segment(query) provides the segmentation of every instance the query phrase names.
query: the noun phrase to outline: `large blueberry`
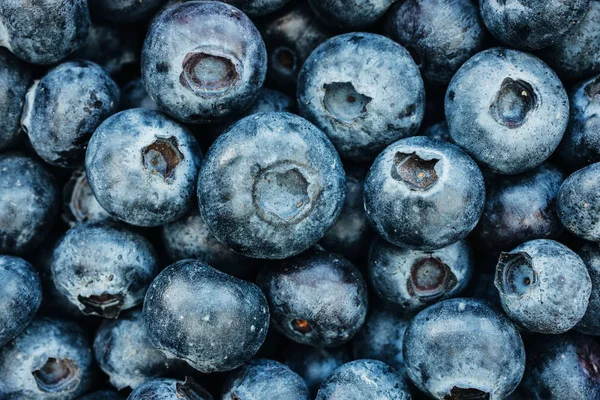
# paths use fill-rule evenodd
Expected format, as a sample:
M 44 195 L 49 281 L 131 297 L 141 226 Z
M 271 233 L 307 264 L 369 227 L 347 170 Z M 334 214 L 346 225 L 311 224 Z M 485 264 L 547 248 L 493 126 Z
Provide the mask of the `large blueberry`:
M 29 66 L 17 58 L 4 48 L 0 48 L 0 150 L 4 150 L 16 144 L 20 136 L 20 127 L 19 123 L 25 99 L 26 92 L 31 79 L 31 72 Z
M 433 250 L 445 247 L 466 237 L 476 225 L 483 210 L 485 198 L 485 189 L 483 177 L 478 167 L 470 157 L 456 146 L 445 142 L 424 137 L 414 137 L 398 141 L 385 149 L 374 162 L 365 181 L 364 204 L 370 223 L 383 238 L 396 245 L 422 250 Z
M 88 0 L 90 8 L 94 14 L 94 16 L 98 16 L 114 22 L 128 23 L 142 21 L 149 19 L 167 0 Z
M 190 378 L 186 377 L 185 381 L 180 381 L 173 379 L 162 378 L 149 381 L 140 386 L 129 395 L 128 400 L 213 400 L 213 398 L 205 389 Z
M 600 185 L 597 184 L 600 180 L 600 162 L 588 166 L 575 172 L 566 179 L 559 189 L 556 202 L 557 212 L 560 219 L 565 228 L 572 233 L 584 239 L 592 241 L 600 241 L 600 202 L 597 201 L 600 196 Z
M 585 264 L 591 279 L 592 289 L 587 308 L 585 314 L 575 327 L 575 330 L 590 335 L 600 336 L 600 244 L 589 242 L 582 246 L 578 252 L 577 252 Z
M 309 4 L 322 22 L 332 27 L 349 30 L 359 30 L 377 22 L 386 12 L 392 4 L 394 0 L 309 0 Z
M 216 1 L 187 2 L 168 9 L 155 19 L 147 35 L 142 52 L 142 77 L 148 92 L 162 110 L 181 121 L 195 123 L 219 121 L 239 114 L 251 105 L 264 81 L 267 67 L 265 45 L 258 31 L 248 17 L 235 7 Z
M 273 12 L 279 9 L 289 2 L 291 0 L 218 0 L 232 5 L 239 8 L 250 17 L 256 17 L 265 15 Z
M 300 117 L 286 113 L 261 113 L 244 118 L 217 139 L 208 152 L 198 178 L 198 195 L 201 213 L 209 228 L 216 238 L 236 252 L 250 257 L 280 259 L 300 253 L 316 243 L 334 223 L 341 211 L 345 195 L 345 174 L 339 157 L 331 143 L 319 129 Z
M 71 176 L 63 188 L 63 206 L 62 219 L 71 227 L 84 222 L 100 222 L 112 219 L 111 215 L 98 203 L 88 183 L 84 168 L 74 170 Z
M 423 83 L 418 68 L 406 49 L 391 40 L 380 35 L 368 33 L 348 33 L 328 40 L 317 48 L 306 61 L 298 77 L 298 105 L 301 114 L 314 123 L 326 133 L 343 157 L 360 161 L 372 159 L 385 147 L 396 140 L 415 134 L 424 116 L 425 94 Z
M 130 224 L 142 226 L 158 226 L 172 221 L 184 215 L 191 207 L 194 202 L 195 185 L 202 156 L 198 143 L 187 129 L 158 112 L 144 109 L 131 109 L 116 114 L 104 121 L 93 134 L 88 146 L 85 162 L 88 182 L 96 198 L 103 208 L 112 215 Z

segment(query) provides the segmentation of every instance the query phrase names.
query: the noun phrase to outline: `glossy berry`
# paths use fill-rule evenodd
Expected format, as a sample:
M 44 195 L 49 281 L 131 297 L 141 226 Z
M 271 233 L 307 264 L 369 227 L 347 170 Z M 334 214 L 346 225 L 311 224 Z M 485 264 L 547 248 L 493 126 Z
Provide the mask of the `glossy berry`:
M 128 400 L 213 400 L 213 398 L 203 387 L 196 383 L 193 379 L 186 377 L 185 381 L 179 381 L 174 379 L 162 378 L 149 381 L 140 386 L 129 395 Z
M 74 170 L 71 176 L 63 188 L 63 208 L 62 217 L 65 222 L 71 227 L 84 222 L 101 222 L 113 219 L 109 213 L 98 203 L 89 185 L 84 168 Z
M 381 18 L 392 4 L 394 0 L 309 0 L 309 3 L 314 11 L 323 23 L 333 27 L 349 30 L 360 30 L 374 23 Z
M 0 150 L 8 149 L 18 143 L 20 136 L 20 128 L 19 123 L 25 99 L 26 92 L 31 79 L 31 74 L 30 67 L 25 63 L 21 61 L 4 48 L 0 48 L 0 87 L 3 88 L 0 92 Z
M 574 329 L 582 333 L 589 335 L 600 336 L 600 248 L 600 244 L 589 242 L 582 246 L 577 253 L 585 264 L 591 279 L 592 288 L 590 298 L 585 314 L 575 327 Z

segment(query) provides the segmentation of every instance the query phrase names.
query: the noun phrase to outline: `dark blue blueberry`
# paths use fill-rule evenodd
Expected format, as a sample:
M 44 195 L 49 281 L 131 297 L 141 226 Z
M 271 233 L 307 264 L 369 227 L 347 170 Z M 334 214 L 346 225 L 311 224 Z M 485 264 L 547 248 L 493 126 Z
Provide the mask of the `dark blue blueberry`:
M 31 72 L 29 66 L 14 56 L 7 50 L 0 47 L 0 87 L 3 87 L 0 91 L 0 150 L 4 150 L 16 144 L 20 137 L 20 127 L 19 123 L 25 100 L 25 95 L 31 79 Z
M 142 52 L 142 77 L 149 94 L 165 112 L 182 121 L 192 123 L 215 122 L 240 114 L 251 105 L 264 81 L 267 67 L 267 58 L 265 45 L 257 29 L 246 15 L 236 8 L 221 2 L 204 1 L 185 3 L 168 9 L 155 19 L 147 35 Z
M 404 337 L 403 351 L 405 366 L 409 377 L 419 389 L 436 399 L 503 399 L 513 392 L 522 378 L 525 367 L 525 351 L 521 337 L 515 327 L 504 315 L 481 300 L 464 298 L 442 301 L 420 312 L 409 324 Z
M 159 110 L 159 109 L 156 103 L 148 94 L 141 78 L 138 78 L 126 84 L 121 90 L 120 109 L 123 110 L 134 108 L 143 108 L 151 110 Z
M 202 156 L 198 143 L 187 129 L 158 112 L 144 109 L 131 109 L 116 114 L 106 120 L 98 127 L 89 143 L 85 162 L 88 181 L 94 195 L 103 208 L 113 216 L 133 225 L 146 226 L 157 226 L 176 220 L 185 214 L 193 205 L 196 180 Z
M 324 381 L 319 390 L 317 395 L 316 400 L 334 400 L 339 399 L 352 400 L 375 399 L 398 400 L 410 400 L 411 398 L 408 388 L 397 371 L 380 361 L 363 359 L 347 363 L 337 369 Z
M 225 400 L 249 399 L 310 400 L 308 387 L 301 377 L 283 364 L 276 361 L 265 359 L 256 359 L 249 362 L 231 374 L 225 384 L 223 389 L 221 398 Z
M 585 314 L 590 296 L 592 284 L 585 264 L 577 254 L 562 244 L 553 240 L 539 239 L 526 242 L 507 253 L 501 253 L 496 270 L 495 286 L 499 290 L 503 308 L 509 317 L 516 323 L 530 331 L 549 334 L 557 334 L 565 332 L 575 326 Z
M 217 139 L 207 154 L 198 179 L 198 195 L 201 213 L 209 228 L 216 238 L 234 251 L 250 257 L 280 259 L 300 253 L 316 243 L 334 223 L 341 211 L 345 196 L 344 171 L 339 157 L 330 141 L 319 129 L 300 117 L 286 113 L 260 113 L 242 119 Z
M 264 16 L 265 15 L 273 12 L 279 9 L 291 1 L 289 0 L 218 0 L 232 5 L 240 9 L 249 16 L 252 17 Z
M 269 310 L 265 297 L 256 285 L 233 277 L 219 271 L 200 261 L 194 260 L 184 260 L 171 265 L 161 272 L 148 289 L 144 305 L 143 316 L 147 331 L 153 344 L 170 358 L 176 358 L 184 360 L 194 368 L 205 373 L 231 370 L 238 367 L 255 355 L 265 339 L 269 323 Z
M 78 398 L 78 400 L 123 400 L 123 396 L 122 398 L 116 391 L 106 390 L 101 390 L 99 391 L 93 392 Z
M 186 377 L 185 382 L 166 378 L 152 380 L 145 383 L 132 392 L 127 400 L 213 400 L 213 397 L 202 387 L 195 382 L 190 378 Z
M 107 221 L 112 219 L 111 215 L 98 203 L 88 183 L 84 168 L 74 170 L 71 176 L 63 188 L 63 211 L 62 216 L 63 220 L 71 227 L 84 222 L 100 222 Z
M 150 19 L 154 14 L 167 0 L 88 0 L 90 8 L 95 17 L 100 17 L 113 22 L 137 22 Z
M 383 17 L 383 16 L 395 0 L 309 0 L 309 4 L 322 22 L 327 25 L 337 28 L 347 30 L 359 30 L 373 24 Z
M 84 45 L 91 25 L 87 0 L 46 0 L 42 1 L 20 0 L 3 0 L 0 10 L 0 46 L 5 47 L 18 57 L 25 61 L 36 64 L 55 64 L 66 58 L 71 53 Z
M 29 263 L 21 258 L 10 256 L 0 255 L 0 282 L 2 282 L 2 289 L 0 293 L 0 348 L 22 332 L 33 319 L 42 301 L 42 291 L 40 279 L 37 273 Z
M 71 228 L 63 237 L 57 245 L 52 255 L 52 274 L 54 282 L 59 291 L 81 310 L 85 315 L 97 315 L 107 318 L 117 318 L 121 311 L 134 307 L 142 302 L 147 288 L 158 272 L 158 267 L 155 252 L 151 244 L 144 237 L 121 226 L 103 223 L 83 223 Z
M 420 251 L 395 246 L 377 237 L 373 242 L 369 254 L 368 273 L 370 286 L 381 299 L 396 306 L 401 310 L 409 313 L 418 311 L 439 300 L 456 297 L 464 291 L 470 281 L 475 265 L 470 246 L 464 241 L 460 241 L 443 248 L 432 251 Z
M 334 254 L 316 250 L 311 250 L 298 256 L 286 260 L 279 264 L 267 265 L 259 272 L 258 283 L 268 299 L 273 326 L 289 338 L 299 343 L 320 347 L 333 347 L 348 342 L 359 330 L 365 319 L 368 305 L 367 288 L 362 276 L 353 264 L 341 257 Z
M 546 47 L 556 42 L 569 32 L 573 30 L 586 14 L 590 0 L 571 0 L 567 1 L 559 0 L 536 1 L 524 0 L 509 1 L 499 0 L 481 0 L 480 5 L 480 11 L 486 27 L 495 37 L 506 45 L 524 50 L 534 50 Z
M 386 17 L 384 30 L 385 34 L 408 49 L 422 73 L 424 80 L 433 84 L 447 84 L 460 66 L 483 47 L 485 36 L 485 29 L 480 19 L 477 6 L 471 0 L 410 0 L 395 3 Z
M 450 135 L 448 127 L 445 120 L 440 122 L 439 122 L 429 126 L 423 129 L 421 133 L 422 136 L 426 136 L 432 139 L 441 140 L 451 143 L 454 143 Z
M 119 88 L 104 69 L 93 62 L 79 60 L 66 62 L 53 69 L 29 89 L 21 122 L 23 129 L 28 135 L 33 148 L 44 161 L 59 167 L 75 167 L 83 164 L 89 139 L 101 122 L 117 111 L 119 103 Z
M 24 331 L 11 342 L 0 348 L 0 399 L 45 399 L 68 400 L 77 398 L 88 391 L 94 380 L 95 373 L 91 348 L 87 335 L 76 323 L 49 318 L 36 318 Z
M 59 209 L 59 193 L 53 176 L 44 169 L 41 164 L 26 156 L 16 153 L 5 153 L 0 155 L 0 253 L 17 254 L 24 254 L 37 246 L 51 229 Z
M 424 114 L 425 102 L 425 91 L 418 68 L 406 49 L 391 40 L 380 35 L 368 33 L 350 33 L 332 38 L 321 45 L 312 53 L 303 66 L 298 78 L 298 102 L 300 113 L 323 130 L 333 142 L 342 157 L 358 161 L 371 160 L 385 147 L 398 139 L 412 135 L 418 130 Z
M 600 336 L 600 244 L 588 242 L 581 247 L 578 253 L 585 264 L 591 279 L 592 289 L 587 309 L 585 314 L 575 327 L 575 330 L 585 334 L 591 335 Z
M 414 137 L 398 141 L 386 148 L 377 158 L 371 167 L 365 183 L 364 196 L 364 204 L 367 216 L 373 227 L 384 239 L 398 246 L 422 250 L 440 249 L 465 238 L 475 227 L 483 210 L 485 198 L 485 189 L 483 177 L 478 167 L 470 157 L 456 146 L 445 142 L 424 137 Z
M 475 159 L 495 172 L 505 174 L 514 174 L 526 171 L 540 164 L 550 156 L 559 144 L 567 125 L 569 114 L 568 97 L 558 77 L 545 63 L 528 53 L 502 48 L 494 48 L 477 54 L 466 62 L 453 77 L 446 93 L 445 104 L 445 114 L 452 139 Z

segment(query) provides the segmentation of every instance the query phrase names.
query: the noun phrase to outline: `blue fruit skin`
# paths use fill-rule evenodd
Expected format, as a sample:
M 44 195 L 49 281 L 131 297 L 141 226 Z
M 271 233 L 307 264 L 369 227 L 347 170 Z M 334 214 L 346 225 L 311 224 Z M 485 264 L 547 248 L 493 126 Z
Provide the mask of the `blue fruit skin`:
M 0 255 L 0 279 L 3 289 L 0 293 L 0 325 L 2 328 L 0 331 L 0 348 L 22 332 L 33 319 L 40 306 L 42 299 L 42 293 L 41 282 L 38 274 L 28 262 L 20 258 L 11 256 Z
M 0 349 L 0 398 L 7 399 L 46 399 L 67 400 L 74 399 L 87 392 L 93 383 L 96 371 L 93 365 L 93 359 L 88 337 L 84 330 L 74 323 L 56 319 L 41 317 L 35 319 L 19 336 Z M 64 380 L 58 380 L 64 376 L 68 376 Z M 64 364 L 69 365 L 69 369 L 65 368 Z
M 361 359 L 344 364 L 333 372 L 323 383 L 317 394 L 316 400 L 327 400 L 342 399 L 351 400 L 374 399 L 401 400 L 410 400 L 411 398 L 408 389 L 401 376 L 391 367 L 380 361 L 365 359 Z
M 424 78 L 427 82 L 440 85 L 447 84 L 460 66 L 483 47 L 486 36 L 486 31 L 480 19 L 477 6 L 468 0 L 410 0 L 394 4 L 386 16 L 384 30 L 385 34 L 411 51 Z
M 92 392 L 77 399 L 79 400 L 122 400 L 123 398 L 116 391 L 106 390 L 102 390 L 94 392 Z
M 569 113 L 568 97 L 558 77 L 545 63 L 530 54 L 504 48 L 494 48 L 479 53 L 468 60 L 453 77 L 447 90 L 445 101 L 445 114 L 452 139 L 477 161 L 499 174 L 518 174 L 539 165 L 551 155 L 560 142 L 567 125 Z M 475 87 L 472 82 L 479 82 Z
M 161 272 L 151 285 L 146 295 L 143 313 L 144 322 L 152 343 L 167 356 L 184 360 L 194 368 L 204 373 L 228 371 L 238 367 L 254 356 L 265 339 L 269 323 L 269 310 L 265 297 L 256 285 L 225 274 L 197 260 L 184 260 L 171 265 Z
M 158 265 L 155 252 L 151 244 L 142 236 L 116 224 L 100 223 L 84 223 L 71 228 L 56 245 L 52 257 L 52 276 L 57 289 L 86 315 L 97 315 L 107 318 L 117 318 L 120 312 L 140 304 L 143 300 L 146 290 L 158 272 Z M 107 296 L 111 298 L 101 299 Z
M 596 241 L 600 240 L 600 220 L 599 216 L 600 208 L 600 204 L 597 200 L 600 195 L 600 188 L 597 183 L 600 178 L 600 163 L 596 163 L 588 166 L 577 171 L 568 177 L 563 183 L 559 189 L 556 202 L 557 212 L 562 223 L 567 230 L 577 236 L 590 241 Z
M 154 14 L 167 0 L 145 0 L 141 1 L 137 0 L 88 0 L 90 9 L 94 15 L 110 21 L 122 23 L 143 21 L 151 18 Z
M 347 30 L 359 30 L 368 26 L 376 22 L 383 16 L 392 4 L 394 0 L 309 0 L 309 4 L 315 13 L 323 23 L 336 28 Z
M 461 298 L 443 301 L 423 310 L 411 321 L 404 336 L 403 351 L 405 366 L 409 377 L 419 389 L 436 399 L 460 398 L 459 394 L 466 395 L 465 390 L 477 390 L 479 395 L 488 394 L 490 399 L 504 399 L 516 388 L 522 377 L 525 367 L 525 351 L 521 337 L 515 327 L 505 316 L 482 300 Z
M 290 339 L 300 343 L 320 347 L 333 347 L 348 342 L 358 331 L 364 322 L 368 306 L 367 287 L 359 271 L 348 261 L 334 254 L 316 250 L 312 250 L 276 265 L 267 265 L 259 273 L 257 281 L 268 300 L 274 327 Z M 306 328 L 297 326 L 298 322 L 308 324 Z
M 74 51 L 83 46 L 87 37 L 91 24 L 88 8 L 87 0 L 74 0 L 70 1 L 58 0 L 48 0 L 32 2 L 28 0 L 3 0 L 0 12 L 0 32 L 0 46 L 5 47 L 22 60 L 35 64 L 55 64 L 64 59 Z
M 109 213 L 99 204 L 90 188 L 84 168 L 80 168 L 73 171 L 72 175 L 64 186 L 62 194 L 63 200 L 63 206 L 62 219 L 70 228 L 80 223 L 87 222 L 98 222 L 109 221 L 113 219 Z
M 336 369 L 342 365 L 350 361 L 346 346 L 340 346 L 328 349 L 312 347 L 290 342 L 286 348 L 285 359 L 285 364 L 293 371 L 302 377 L 306 383 L 312 396 L 316 395 L 317 391 L 324 380 Z
M 101 122 L 116 112 L 119 102 L 119 88 L 102 67 L 89 61 L 79 60 L 66 62 L 53 69 L 29 89 L 21 122 L 23 129 L 28 135 L 31 143 L 38 155 L 45 161 L 55 166 L 64 167 L 76 167 L 83 164 L 89 139 Z
M 240 114 L 252 104 L 265 79 L 267 63 L 266 47 L 258 31 L 248 17 L 236 8 L 221 2 L 202 1 L 185 3 L 168 9 L 157 17 L 150 28 L 142 50 L 142 77 L 148 93 L 157 103 L 160 108 L 180 121 L 194 123 L 217 122 Z
M 425 128 L 421 131 L 420 135 L 428 137 L 432 139 L 445 141 L 450 143 L 454 143 L 450 135 L 448 127 L 445 120 L 440 122 L 436 123 Z
M 5 150 L 15 145 L 18 141 L 20 137 L 20 127 L 19 123 L 25 99 L 25 95 L 31 79 L 31 72 L 29 66 L 17 58 L 4 48 L 0 48 L 0 150 Z
M 537 335 L 528 340 L 527 351 L 527 365 L 523 379 L 517 393 L 521 395 L 521 399 L 540 400 L 565 400 L 570 399 L 591 400 L 600 398 L 600 346 L 591 338 L 575 333 L 568 333 L 561 335 Z
M 141 78 L 139 78 L 129 82 L 121 89 L 120 110 L 125 110 L 135 108 L 141 108 L 158 111 L 159 107 L 156 103 L 148 94 Z
M 578 252 L 577 252 L 585 264 L 589 273 L 592 285 L 592 289 L 587 308 L 585 314 L 575 327 L 574 329 L 584 334 L 589 335 L 600 336 L 600 244 L 589 242 L 582 246 Z
M 187 377 L 185 382 L 172 379 L 163 378 L 149 381 L 140 386 L 129 395 L 128 400 L 213 400 L 213 397 L 203 388 L 188 378 Z
M 59 207 L 59 197 L 58 190 L 53 176 L 45 170 L 41 164 L 26 156 L 16 153 L 5 153 L 0 155 L 0 253 L 9 254 L 23 254 L 36 247 L 50 230 L 55 220 Z
M 335 222 L 341 211 L 345 195 L 345 174 L 339 157 L 331 143 L 321 131 L 304 119 L 288 113 L 260 113 L 242 119 L 217 139 L 208 152 L 198 178 L 198 195 L 201 214 L 214 236 L 224 244 L 238 253 L 255 258 L 282 259 L 298 254 L 316 243 Z
M 584 18 L 591 0 L 575 0 L 567 2 L 555 0 L 540 2 L 519 1 L 515 3 L 510 3 L 494 0 L 481 0 L 480 5 L 480 11 L 484 22 L 487 28 L 496 39 L 512 47 L 524 50 L 536 50 L 551 45 L 559 40 L 570 31 L 574 30 L 577 25 Z
M 222 399 L 274 399 L 297 400 L 308 400 L 311 398 L 306 384 L 300 376 L 283 364 L 276 361 L 265 359 L 254 359 L 232 373 L 230 375 L 223 388 L 222 395 Z
M 375 160 L 366 178 L 364 192 L 364 204 L 367 216 L 371 224 L 384 239 L 398 246 L 421 250 L 433 250 L 442 248 L 465 238 L 475 227 L 483 210 L 485 198 L 485 190 L 483 177 L 478 167 L 470 157 L 456 146 L 445 142 L 424 137 L 415 137 L 400 140 L 387 147 Z
M 197 176 L 202 157 L 199 145 L 187 129 L 158 112 L 144 109 L 131 109 L 116 114 L 107 119 L 98 127 L 88 145 L 85 164 L 88 181 L 97 200 L 106 211 L 113 216 L 133 225 L 144 226 L 158 226 L 175 220 L 182 216 L 192 207 Z
M 291 0 L 218 0 L 232 5 L 240 9 L 250 17 L 257 17 L 272 13 L 287 4 Z
M 418 68 L 406 49 L 391 40 L 380 35 L 368 33 L 349 33 L 332 38 L 323 43 L 312 53 L 303 66 L 298 78 L 298 103 L 300 113 L 324 131 L 332 141 L 343 158 L 355 161 L 365 161 L 373 159 L 382 149 L 396 140 L 416 134 L 423 117 L 425 105 L 425 91 Z

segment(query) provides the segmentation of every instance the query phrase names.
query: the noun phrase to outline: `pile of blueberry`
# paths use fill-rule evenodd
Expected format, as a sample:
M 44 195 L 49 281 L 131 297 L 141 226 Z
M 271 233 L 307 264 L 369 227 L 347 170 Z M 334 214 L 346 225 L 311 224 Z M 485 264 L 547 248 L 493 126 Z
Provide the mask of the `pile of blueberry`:
M 600 400 L 600 0 L 0 0 L 0 400 L 310 400 Z

